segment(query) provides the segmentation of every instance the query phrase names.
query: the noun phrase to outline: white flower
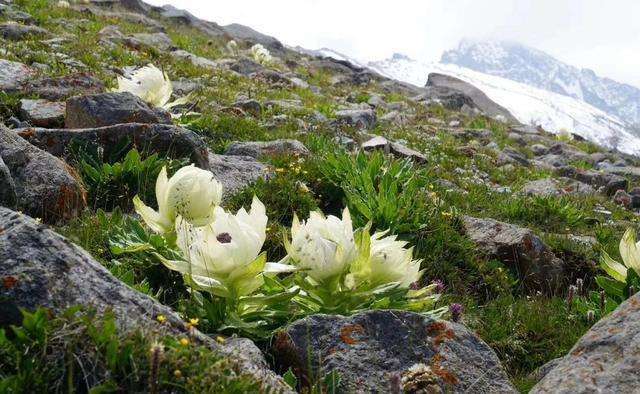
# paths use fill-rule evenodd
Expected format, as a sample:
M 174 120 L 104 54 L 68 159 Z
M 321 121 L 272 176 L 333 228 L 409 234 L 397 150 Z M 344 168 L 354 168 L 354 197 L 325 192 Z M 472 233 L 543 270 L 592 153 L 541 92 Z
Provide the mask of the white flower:
M 256 44 L 251 47 L 250 51 L 253 57 L 256 62 L 264 65 L 270 63 L 273 59 L 268 49 L 260 44 Z
M 623 265 L 612 259 L 607 253 L 603 253 L 603 257 L 601 260 L 601 267 L 614 279 L 621 282 L 626 282 L 628 268 L 633 269 L 640 276 L 640 242 L 636 242 L 636 237 L 635 232 L 632 228 L 627 229 L 622 238 L 619 245 L 619 250 L 623 261 Z
M 137 96 L 150 105 L 167 109 L 187 103 L 188 97 L 181 98 L 169 103 L 173 90 L 172 84 L 166 73 L 157 68 L 152 63 L 133 72 L 129 79 L 121 76 L 117 77 L 118 87 L 115 91 L 122 92 L 129 92 Z
M 147 206 L 136 196 L 133 201 L 135 209 L 151 229 L 159 233 L 164 233 L 173 231 L 176 218 L 179 214 L 188 222 L 197 226 L 205 225 L 213 221 L 214 209 L 220 202 L 222 197 L 222 185 L 216 180 L 211 172 L 191 165 L 180 169 L 168 180 L 166 168 L 162 169 L 157 179 L 156 186 L 156 197 L 159 209 L 156 211 Z
M 226 47 L 227 50 L 231 56 L 237 56 L 238 54 L 239 48 L 237 42 L 234 40 L 229 40 L 231 41 L 227 42 Z
M 400 287 L 407 288 L 413 283 L 418 281 L 422 274 L 420 270 L 420 260 L 413 260 L 413 248 L 406 249 L 407 242 L 397 240 L 395 235 L 383 237 L 387 232 L 379 232 L 371 236 L 369 268 L 369 282 L 374 286 L 396 282 L 400 283 Z
M 70 3 L 69 2 L 64 0 L 61 0 L 57 2 L 57 7 L 62 8 L 68 8 L 70 7 Z
M 308 220 L 301 223 L 295 215 L 293 221 L 291 231 L 292 242 L 285 239 L 285 247 L 288 253 L 288 259 L 301 269 L 307 270 L 308 276 L 319 282 L 332 278 L 347 271 L 350 265 L 357 257 L 357 252 L 351 218 L 348 209 L 344 208 L 342 219 L 332 216 L 325 217 L 321 212 L 311 212 Z
M 573 134 L 566 129 L 563 128 L 559 130 L 557 134 L 557 139 L 561 140 L 562 141 L 570 141 L 574 139 Z
M 176 222 L 177 244 L 187 261 L 164 261 L 165 265 L 188 276 L 195 285 L 223 297 L 237 297 L 250 294 L 263 284 L 262 273 L 284 272 L 291 271 L 292 267 L 281 264 L 266 263 L 266 256 L 260 253 L 266 237 L 267 218 L 264 205 L 254 196 L 249 213 L 243 207 L 234 215 L 219 207 L 215 208 L 214 222 L 204 227 L 195 227 L 181 219 Z

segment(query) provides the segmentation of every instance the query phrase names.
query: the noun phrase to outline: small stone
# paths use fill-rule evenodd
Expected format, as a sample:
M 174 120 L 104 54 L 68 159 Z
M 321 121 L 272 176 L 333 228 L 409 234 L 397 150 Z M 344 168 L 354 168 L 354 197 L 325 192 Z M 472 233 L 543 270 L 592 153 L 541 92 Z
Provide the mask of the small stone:
M 619 190 L 613 195 L 613 200 L 616 204 L 621 205 L 625 207 L 631 207 L 632 197 L 632 196 L 625 191 L 623 190 Z
M 27 81 L 35 76 L 36 71 L 24 64 L 17 62 L 9 61 L 4 59 L 0 59 L 0 91 L 4 91 L 8 92 L 17 90 L 23 82 Z
M 25 25 L 13 22 L 8 22 L 0 24 L 0 37 L 7 40 L 18 41 L 24 40 L 29 38 L 42 37 L 47 35 L 50 33 L 48 31 L 40 27 L 29 25 Z
M 242 110 L 251 114 L 254 116 L 260 116 L 262 109 L 261 103 L 254 99 L 246 99 L 242 100 L 239 100 L 234 103 L 233 106 L 242 109 Z
M 355 127 L 359 129 L 365 129 L 369 130 L 374 128 L 376 124 L 376 115 L 374 111 L 370 109 L 350 109 L 344 110 L 336 111 L 335 115 L 338 122 L 344 124 Z

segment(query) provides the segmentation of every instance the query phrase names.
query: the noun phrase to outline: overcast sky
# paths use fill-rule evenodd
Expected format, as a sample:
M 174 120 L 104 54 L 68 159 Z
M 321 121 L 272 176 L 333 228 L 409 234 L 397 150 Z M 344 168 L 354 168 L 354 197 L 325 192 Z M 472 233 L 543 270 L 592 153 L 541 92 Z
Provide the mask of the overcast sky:
M 275 37 L 288 45 L 299 45 L 311 49 L 328 47 L 361 60 L 379 60 L 399 52 L 424 61 L 437 61 L 444 50 L 454 48 L 462 38 L 513 40 L 538 48 L 570 64 L 595 70 L 598 74 L 640 87 L 640 0 L 377 0 L 146 0 L 153 5 L 171 4 L 190 11 L 198 17 L 222 24 L 240 23 Z

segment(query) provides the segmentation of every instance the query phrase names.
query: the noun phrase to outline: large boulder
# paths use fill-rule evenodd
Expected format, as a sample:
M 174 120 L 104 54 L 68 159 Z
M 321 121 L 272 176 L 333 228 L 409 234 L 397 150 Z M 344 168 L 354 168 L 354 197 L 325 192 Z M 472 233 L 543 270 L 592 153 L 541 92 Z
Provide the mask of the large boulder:
M 127 123 L 152 123 L 171 124 L 171 115 L 166 111 L 159 108 L 152 108 L 138 97 L 128 92 L 111 92 L 92 95 L 73 97 L 67 100 L 65 124 L 66 128 L 92 128 Z
M 129 141 L 128 149 L 135 147 L 139 150 L 150 153 L 157 153 L 174 158 L 180 158 L 189 157 L 199 168 L 208 168 L 209 164 L 207 147 L 202 139 L 194 132 L 177 126 L 160 124 L 149 124 L 131 123 L 104 127 L 81 129 L 50 129 L 36 128 L 16 129 L 17 133 L 32 144 L 58 157 L 67 158 L 73 153 L 70 149 L 73 140 L 82 145 L 88 144 L 100 147 L 104 152 L 105 157 L 109 157 L 114 149 L 121 149 L 123 141 Z
M 0 126 L 0 157 L 8 169 L 14 184 L 18 207 L 34 217 L 38 217 L 48 222 L 55 222 L 75 217 L 86 207 L 85 192 L 77 175 L 72 168 L 59 159 L 44 151 L 30 144 L 19 136 L 13 131 Z
M 563 262 L 555 256 L 542 240 L 529 229 L 487 218 L 481 219 L 463 215 L 462 222 L 466 235 L 475 243 L 480 251 L 488 257 L 498 259 L 517 272 L 519 277 L 526 288 L 552 292 L 558 288 L 562 276 Z
M 306 384 L 319 376 L 335 371 L 340 375 L 339 392 L 347 393 L 408 392 L 440 393 L 444 392 L 463 393 L 516 393 L 496 355 L 489 346 L 462 325 L 435 319 L 418 314 L 404 311 L 385 311 L 378 310 L 365 312 L 349 317 L 330 315 L 314 315 L 295 322 L 275 337 L 273 352 L 283 368 L 291 367 Z M 422 387 L 425 391 L 412 391 L 409 387 Z
M 471 101 L 471 107 L 477 109 L 487 116 L 512 123 L 519 124 L 516 118 L 505 108 L 496 103 L 487 97 L 485 93 L 471 84 L 454 77 L 442 74 L 434 73 L 430 73 L 425 87 L 432 92 L 427 92 L 436 97 L 440 94 L 444 98 L 457 92 L 464 96 L 460 97 L 462 104 L 469 104 Z M 468 98 L 462 101 L 463 98 Z
M 310 154 L 309 150 L 298 140 L 286 139 L 282 139 L 271 141 L 262 142 L 264 141 L 236 142 L 232 143 L 227 149 L 225 153 L 227 155 L 244 156 L 249 156 L 257 159 L 261 159 L 265 157 L 281 156 L 285 155 L 292 156 L 306 157 Z
M 105 88 L 104 84 L 93 75 L 86 73 L 76 73 L 60 77 L 51 78 L 47 77 L 39 79 L 33 81 L 25 79 L 21 87 L 24 94 L 37 96 L 42 99 L 53 101 L 67 100 L 70 96 L 95 94 L 104 92 Z M 0 73 L 2 72 L 0 67 Z
M 134 290 L 118 280 L 106 269 L 86 252 L 58 234 L 25 215 L 0 207 L 0 276 L 5 284 L 0 291 L 0 326 L 19 323 L 21 309 L 32 310 L 39 307 L 49 308 L 54 312 L 59 313 L 72 306 L 81 305 L 94 308 L 99 312 L 112 311 L 123 330 L 142 329 L 148 336 L 171 335 L 189 335 L 197 345 L 207 346 L 227 357 L 229 362 L 237 366 L 239 372 L 252 375 L 262 383 L 267 393 L 270 389 L 281 392 L 292 392 L 275 373 L 269 371 L 261 357 L 251 356 L 259 353 L 244 351 L 240 353 L 238 347 L 221 345 L 197 330 L 189 330 L 177 313 L 153 299 Z M 161 324 L 156 318 L 162 314 L 166 320 Z M 247 347 L 246 340 L 241 346 Z
M 615 311 L 595 324 L 576 344 L 566 356 L 559 360 L 556 364 L 532 390 L 531 393 L 637 393 L 640 386 L 640 350 L 640 294 L 636 294 L 618 307 Z
M 556 173 L 562 176 L 574 179 L 600 189 L 606 194 L 611 196 L 619 190 L 627 190 L 629 183 L 626 178 L 618 174 L 593 170 L 585 170 L 570 166 L 563 166 L 556 169 Z
M 15 207 L 17 202 L 17 198 L 15 189 L 15 185 L 11 176 L 11 174 L 8 168 L 0 156 L 0 206 L 9 207 Z

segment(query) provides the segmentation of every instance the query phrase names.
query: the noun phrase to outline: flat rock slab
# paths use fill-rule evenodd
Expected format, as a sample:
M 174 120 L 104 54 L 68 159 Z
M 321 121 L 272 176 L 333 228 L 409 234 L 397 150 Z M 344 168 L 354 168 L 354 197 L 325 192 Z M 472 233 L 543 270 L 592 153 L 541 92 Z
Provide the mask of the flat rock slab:
M 403 392 L 410 385 L 429 387 L 424 393 L 452 392 L 457 393 L 517 393 L 509 381 L 506 373 L 492 349 L 462 325 L 430 318 L 419 314 L 403 311 L 387 311 L 378 310 L 365 312 L 349 317 L 330 315 L 314 315 L 293 323 L 275 337 L 273 353 L 284 368 L 291 367 L 307 384 L 310 378 L 336 371 L 340 377 L 339 392 L 352 393 L 370 393 Z M 407 374 L 407 370 L 418 363 L 426 364 L 428 373 L 400 386 L 400 377 Z
M 559 360 L 556 364 L 532 390 L 531 393 L 637 393 L 640 386 L 640 321 L 640 294 L 636 294 L 618 307 L 615 311 L 595 324 L 576 344 L 566 356 Z
M 363 143 L 361 146 L 366 151 L 380 150 L 388 154 L 391 154 L 400 158 L 408 158 L 420 163 L 427 163 L 427 157 L 423 154 L 398 143 L 390 141 L 381 136 L 376 136 Z
M 61 127 L 64 123 L 65 110 L 66 106 L 64 102 L 53 102 L 42 99 L 22 99 L 20 102 L 20 116 L 21 120 L 29 122 L 31 125 L 41 127 Z
M 495 258 L 504 263 L 511 268 L 516 270 L 519 278 L 527 288 L 552 292 L 560 286 L 563 267 L 563 262 L 554 255 L 544 242 L 529 229 L 487 218 L 481 219 L 468 216 L 462 216 L 463 226 L 467 236 L 473 241 L 481 252 L 490 258 Z
M 71 155 L 70 147 L 73 141 L 82 144 L 88 144 L 101 147 L 106 157 L 110 156 L 113 149 L 121 149 L 123 140 L 129 141 L 128 149 L 135 147 L 141 152 L 154 153 L 174 158 L 188 158 L 200 168 L 209 168 L 208 150 L 203 140 L 194 132 L 178 126 L 159 124 L 149 124 L 131 123 L 97 128 L 77 129 L 54 129 L 34 128 L 16 129 L 17 134 L 33 145 L 45 150 L 55 156 L 68 159 Z
M 27 81 L 36 75 L 36 71 L 24 64 L 3 59 L 0 59 L 0 91 L 4 91 L 8 92 L 17 90 L 23 82 Z
M 52 101 L 61 101 L 76 95 L 84 95 L 95 94 L 104 92 L 105 88 L 104 84 L 93 75 L 86 73 L 76 73 L 65 76 L 53 78 L 43 78 L 32 81 L 25 79 L 21 89 L 24 94 L 33 95 Z
M 268 166 L 259 162 L 254 157 L 246 156 L 218 155 L 219 154 L 209 153 L 209 163 L 208 167 L 202 167 L 210 170 L 223 186 L 224 197 L 227 198 L 253 183 L 261 178 L 268 178 L 271 173 Z
M 268 141 L 264 142 L 260 141 L 255 142 L 234 142 L 228 147 L 225 153 L 226 155 L 243 156 L 249 156 L 257 159 L 261 159 L 265 157 L 284 156 L 290 156 L 305 157 L 310 154 L 309 150 L 299 141 L 290 139 L 279 139 L 281 140 Z
M 152 108 L 138 97 L 128 92 L 112 92 L 90 95 L 72 97 L 66 101 L 65 128 L 92 128 L 127 123 L 152 123 L 171 124 L 171 115 L 166 111 L 159 108 Z
M 196 330 L 189 331 L 178 314 L 151 298 L 134 290 L 118 280 L 106 269 L 86 252 L 55 232 L 25 215 L 0 207 L 0 280 L 11 285 L 0 288 L 0 325 L 15 324 L 20 320 L 20 308 L 31 310 L 40 307 L 50 308 L 53 312 L 60 313 L 70 307 L 80 305 L 93 307 L 99 312 L 112 311 L 121 327 L 126 330 L 141 329 L 149 335 L 188 335 L 199 345 L 210 347 L 223 355 L 242 372 L 253 376 L 263 383 L 264 393 L 272 390 L 292 392 L 276 374 L 267 369 L 262 357 L 255 357 L 260 351 L 252 344 L 242 343 L 244 350 L 239 353 L 240 347 L 222 345 Z M 155 318 L 161 314 L 167 319 L 162 324 Z M 248 347 L 255 349 L 249 352 Z
M 18 208 L 35 217 L 41 218 L 46 222 L 52 223 L 76 217 L 86 206 L 85 192 L 78 176 L 73 169 L 61 160 L 42 150 L 24 140 L 13 131 L 0 126 L 0 155 L 10 173 L 14 184 L 17 198 Z

